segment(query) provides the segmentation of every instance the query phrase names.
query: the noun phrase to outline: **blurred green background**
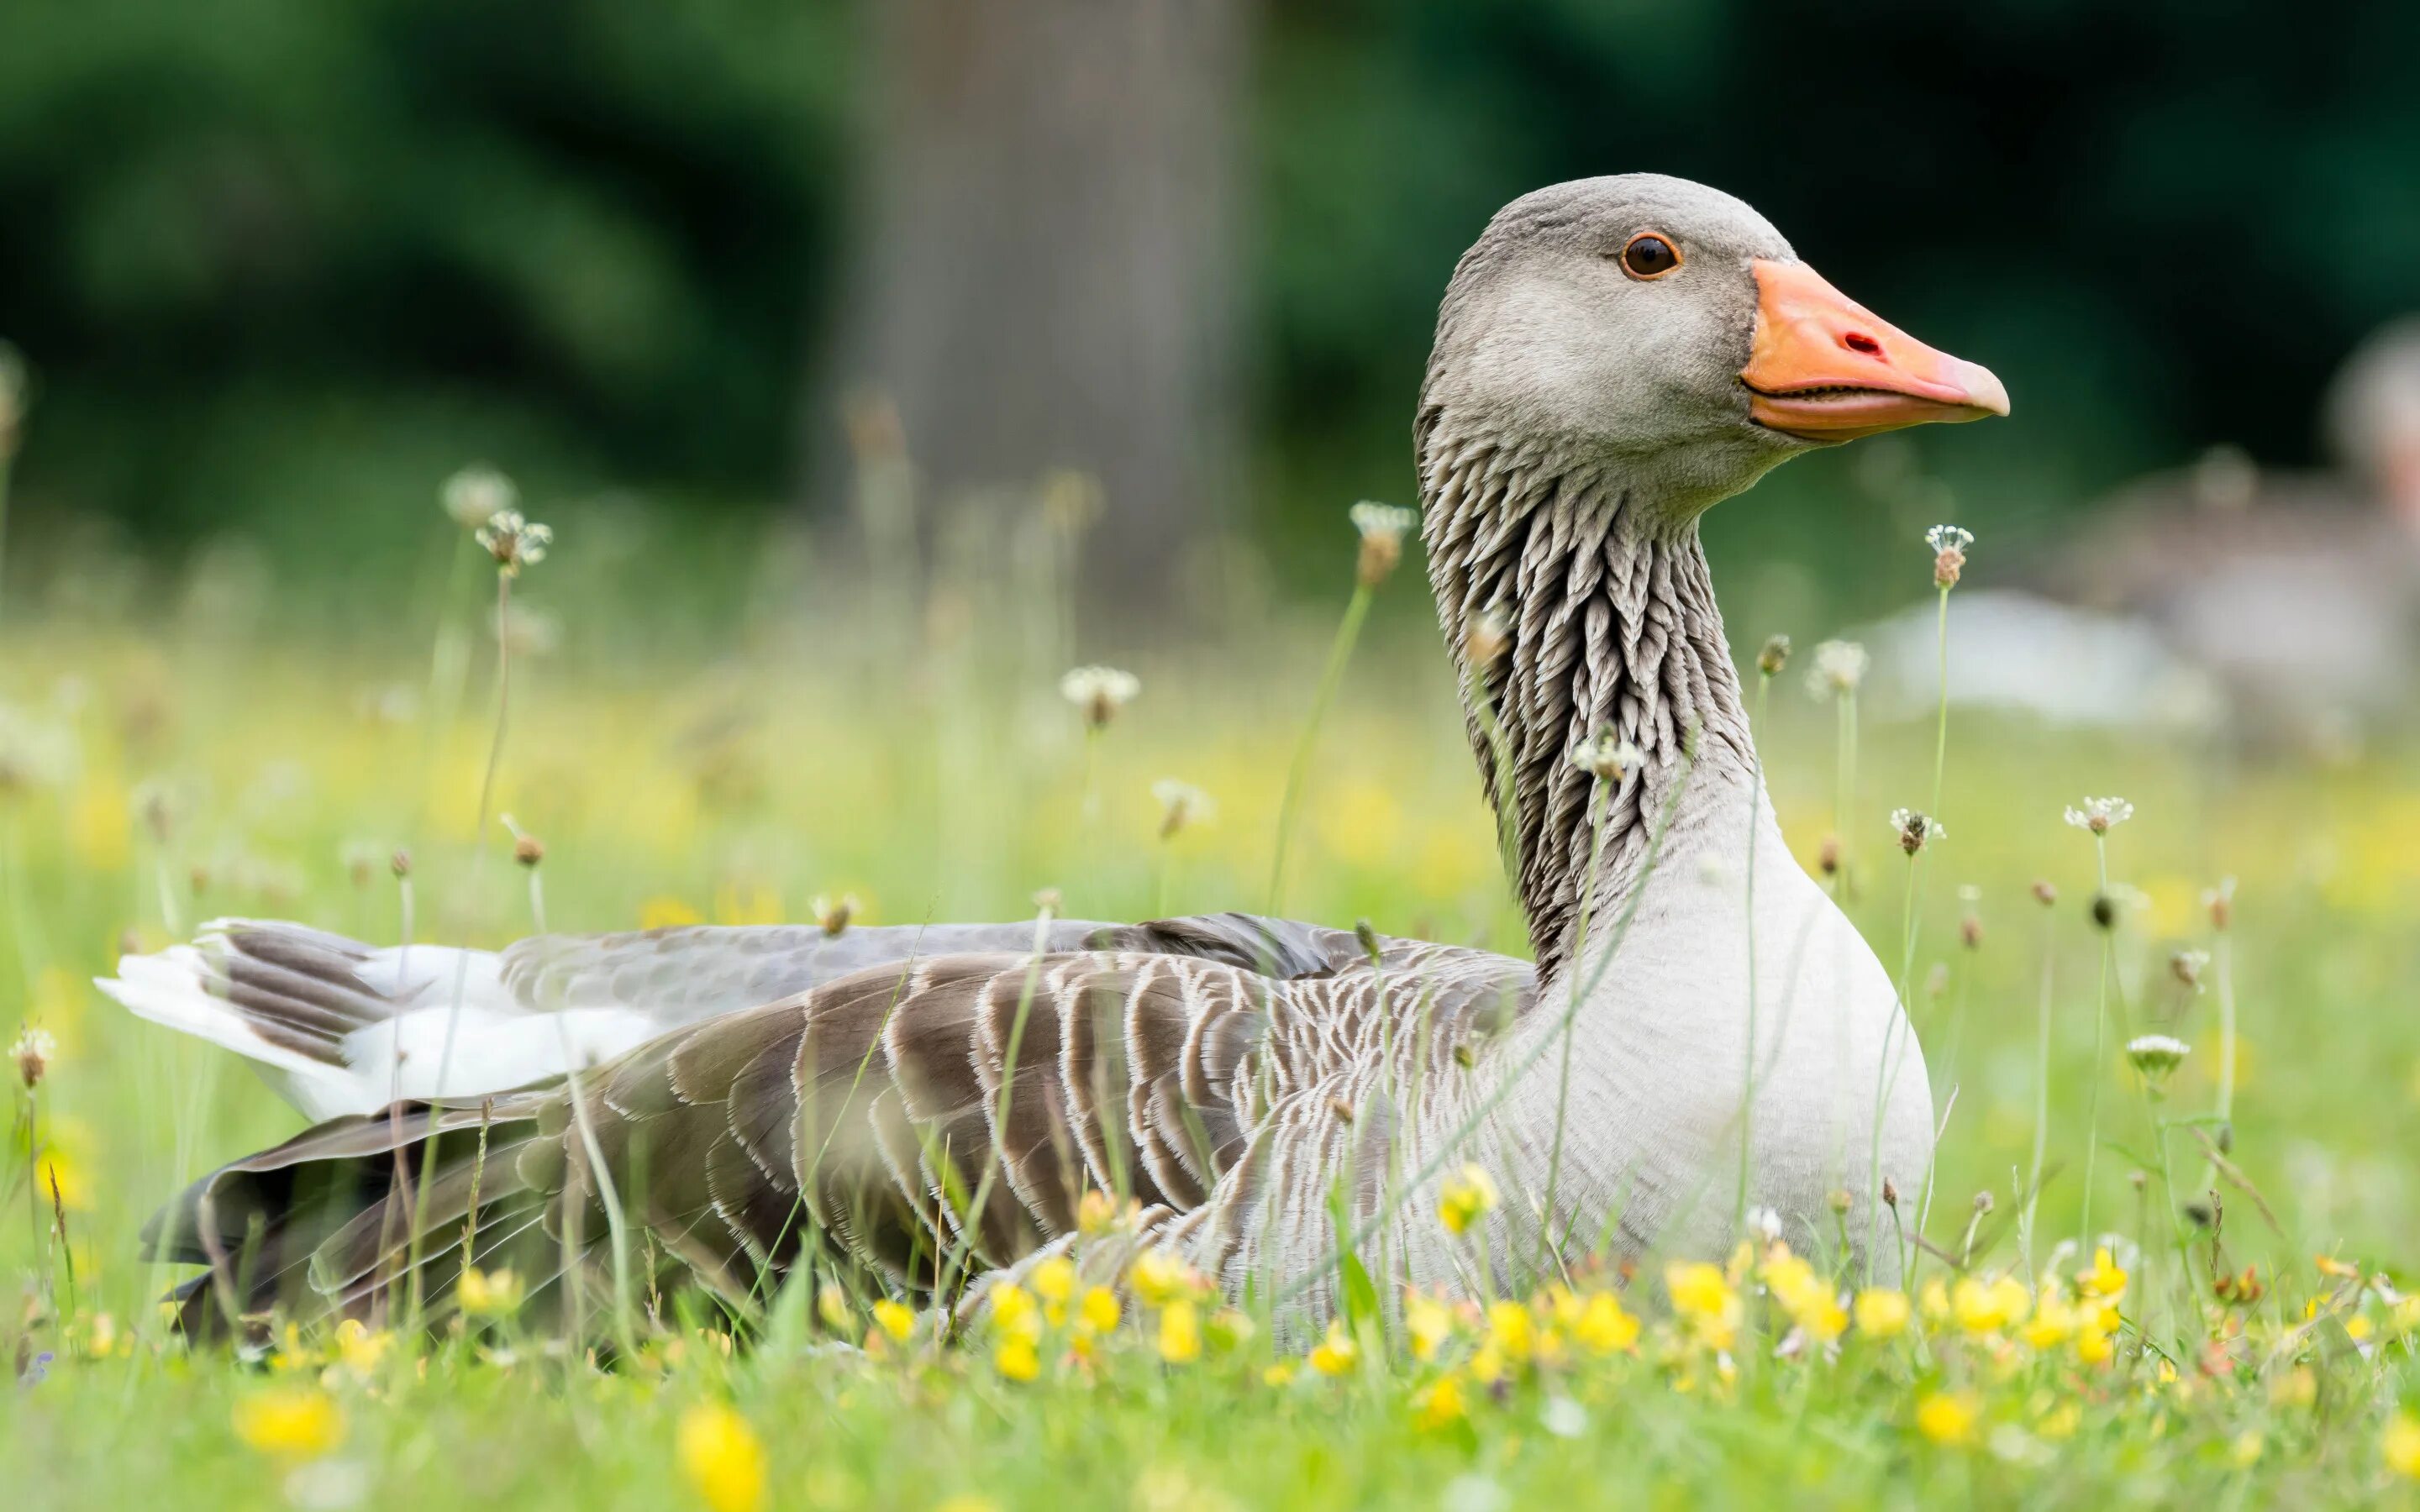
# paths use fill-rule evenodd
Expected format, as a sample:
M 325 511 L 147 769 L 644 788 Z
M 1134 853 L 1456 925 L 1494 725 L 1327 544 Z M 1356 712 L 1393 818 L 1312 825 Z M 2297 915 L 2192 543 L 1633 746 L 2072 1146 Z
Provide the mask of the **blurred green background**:
M 835 516 L 846 471 L 841 401 L 865 384 L 894 396 L 936 489 L 954 498 L 1072 465 L 1106 480 L 1100 583 L 1107 597 L 1154 598 L 1184 549 L 1219 534 L 1260 542 L 1284 582 L 1332 584 L 1337 509 L 1355 496 L 1410 497 L 1408 419 L 1437 299 L 1456 255 L 1505 199 L 1565 177 L 1649 168 L 1712 181 L 1757 204 L 1838 285 L 1919 336 L 2000 371 L 2017 401 L 2013 423 L 1908 440 L 1922 489 L 1878 514 L 1852 454 L 1802 463 L 1714 524 L 1716 552 L 1795 560 L 1857 609 L 1860 552 L 1937 515 L 1946 490 L 1986 540 L 2040 539 L 2107 486 L 2224 440 L 2287 466 L 2316 458 L 2318 394 L 2334 364 L 2376 323 L 2420 303 L 2420 7 L 2349 3 L 2298 26 L 2254 4 L 1713 0 L 971 0 L 469 3 L 465 0 L 13 0 L 0 17 L 0 334 L 23 349 L 39 381 L 10 519 L 19 591 L 104 551 L 173 565 L 233 534 L 301 593 L 349 605 L 424 543 L 434 481 L 474 456 L 511 470 L 536 501 L 618 494 L 717 551 L 783 510 Z M 1312 569 L 1285 561 L 1307 529 L 1332 546 Z

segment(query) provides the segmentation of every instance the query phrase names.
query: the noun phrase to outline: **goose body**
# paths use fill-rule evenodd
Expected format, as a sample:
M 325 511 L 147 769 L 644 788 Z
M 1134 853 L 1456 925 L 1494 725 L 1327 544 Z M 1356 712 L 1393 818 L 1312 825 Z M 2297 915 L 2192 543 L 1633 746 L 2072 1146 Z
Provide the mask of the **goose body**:
M 154 1225 L 160 1253 L 252 1277 L 248 1306 L 302 1295 L 349 1312 L 375 1309 L 399 1266 L 397 1171 L 425 1172 L 427 1291 L 444 1294 L 475 1199 L 475 1259 L 545 1281 L 606 1254 L 612 1205 L 713 1288 L 745 1299 L 816 1255 L 911 1291 L 1020 1264 L 1072 1241 L 1087 1190 L 1133 1195 L 1140 1237 L 1177 1248 L 1233 1292 L 1280 1297 L 1297 1325 L 1329 1309 L 1334 1195 L 1391 1282 L 1452 1279 L 1479 1242 L 1501 1267 L 1555 1248 L 1704 1251 L 1731 1231 L 1743 1129 L 1752 1131 L 1749 1202 L 1775 1210 L 1811 1245 L 1843 1230 L 1863 1249 L 1876 1173 L 1913 1190 L 1930 1160 L 1931 1103 L 1921 1056 L 1874 952 L 1790 855 L 1770 814 L 1696 526 L 1702 510 L 1797 452 L 1895 425 L 2006 411 L 1995 379 L 1895 332 L 1828 286 L 1745 205 L 1683 180 L 1637 175 L 1556 186 L 1508 206 L 1460 264 L 1443 307 L 1416 428 L 1429 570 L 1489 792 L 1512 845 L 1537 960 L 1230 914 L 1122 926 L 1057 920 L 927 930 L 692 930 L 526 940 L 495 957 L 376 949 L 286 924 L 227 924 L 198 947 L 125 964 L 110 990 L 134 1010 L 249 1054 L 325 1123 L 201 1180 Z M 1434 1220 L 1439 1173 L 1470 1161 L 1514 1196 L 1458 1244 Z M 1571 752 L 1600 731 L 1637 748 L 1604 786 Z M 197 1285 L 188 1313 L 206 1322 L 213 1288 Z

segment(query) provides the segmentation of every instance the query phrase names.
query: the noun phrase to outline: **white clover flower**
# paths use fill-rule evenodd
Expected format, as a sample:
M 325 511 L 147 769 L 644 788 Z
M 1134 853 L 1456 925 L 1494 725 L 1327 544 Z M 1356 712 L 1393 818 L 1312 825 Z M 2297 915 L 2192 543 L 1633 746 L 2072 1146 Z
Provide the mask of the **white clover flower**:
M 1163 810 L 1159 836 L 1163 840 L 1172 839 L 1185 828 L 1213 821 L 1217 811 L 1215 801 L 1202 789 L 1174 779 L 1163 779 L 1152 783 L 1151 792 Z
M 463 468 L 446 479 L 441 489 L 441 501 L 445 513 L 463 529 L 475 531 L 489 523 L 497 516 L 519 507 L 518 488 L 506 475 L 483 464 Z
M 30 1026 L 23 1029 L 9 1048 L 9 1058 L 14 1064 L 24 1087 L 30 1090 L 39 1085 L 57 1053 L 56 1040 L 49 1031 Z
M 1617 784 L 1644 763 L 1643 753 L 1632 741 L 1618 738 L 1609 726 L 1575 746 L 1570 753 L 1571 764 L 1597 779 Z
M 2068 807 L 2065 810 L 2065 821 L 2069 825 L 2088 831 L 2097 836 L 2104 835 L 2113 827 L 2127 821 L 2133 815 L 2134 810 L 2131 802 L 2119 797 L 2086 797 L 2080 807 Z
M 1079 709 L 1089 726 L 1095 729 L 1106 727 L 1125 704 L 1139 695 L 1140 685 L 1135 674 L 1105 666 L 1086 666 L 1074 669 L 1063 675 L 1059 686 L 1062 696 Z
M 1887 822 L 1903 853 L 1912 856 L 1921 851 L 1930 841 L 1946 838 L 1946 826 L 1918 810 L 1902 808 L 1892 811 Z
M 2190 1046 L 2180 1040 L 2164 1034 L 2153 1034 L 2135 1038 L 2127 1043 L 2126 1052 L 2129 1062 L 2137 1072 L 2155 1084 L 2173 1072 L 2190 1053 Z
M 553 539 L 553 532 L 544 524 L 527 521 L 518 510 L 506 509 L 495 513 L 475 534 L 476 543 L 492 556 L 502 576 L 517 577 L 522 569 L 543 561 Z
M 1856 642 L 1834 640 L 1823 642 L 1815 648 L 1806 686 L 1810 695 L 1820 702 L 1855 693 L 1870 663 L 1864 646 Z
M 1360 536 L 1360 549 L 1357 566 L 1357 579 L 1362 587 L 1374 587 L 1389 576 L 1400 561 L 1404 537 L 1417 522 L 1417 513 L 1407 508 L 1366 501 L 1354 504 L 1347 515 Z

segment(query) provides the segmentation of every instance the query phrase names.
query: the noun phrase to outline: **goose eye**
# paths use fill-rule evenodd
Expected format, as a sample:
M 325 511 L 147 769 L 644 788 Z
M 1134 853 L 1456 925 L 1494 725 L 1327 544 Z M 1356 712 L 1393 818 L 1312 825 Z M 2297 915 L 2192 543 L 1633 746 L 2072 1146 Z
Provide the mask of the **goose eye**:
M 1676 250 L 1663 236 L 1651 232 L 1643 232 L 1632 238 L 1621 252 L 1621 261 L 1626 272 L 1641 280 L 1656 278 L 1681 266 L 1682 259 Z

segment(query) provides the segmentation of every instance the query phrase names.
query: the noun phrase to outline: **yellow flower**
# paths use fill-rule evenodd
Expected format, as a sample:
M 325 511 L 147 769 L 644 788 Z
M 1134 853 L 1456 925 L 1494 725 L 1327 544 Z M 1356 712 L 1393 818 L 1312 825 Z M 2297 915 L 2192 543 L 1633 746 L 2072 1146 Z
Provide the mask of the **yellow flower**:
M 1499 1196 L 1497 1189 L 1486 1171 L 1475 1164 L 1467 1164 L 1441 1188 L 1439 1199 L 1439 1219 L 1449 1231 L 1458 1236 L 1464 1234 L 1481 1218 L 1497 1206 Z
M 905 1342 L 913 1332 L 917 1319 L 914 1310 L 895 1300 L 885 1298 L 875 1303 L 872 1312 L 875 1324 L 894 1341 Z
M 1345 1331 L 1341 1320 L 1332 1320 L 1324 1340 L 1310 1352 L 1309 1363 L 1316 1371 L 1331 1377 L 1342 1375 L 1352 1370 L 1357 1362 L 1358 1346 Z
M 846 1294 L 839 1285 L 828 1283 L 819 1288 L 816 1300 L 816 1311 L 828 1329 L 845 1335 L 854 1333 Z
M 1086 1290 L 1078 1305 L 1078 1318 L 1079 1327 L 1093 1334 L 1105 1335 L 1114 1330 L 1121 1319 L 1122 1307 L 1114 1292 L 1106 1287 L 1094 1286 Z
M 1207 1327 L 1210 1341 L 1219 1350 L 1233 1351 L 1247 1346 L 1257 1332 L 1257 1326 L 1249 1316 L 1240 1310 L 1231 1307 L 1220 1309 L 1209 1318 Z
M 2101 1365 L 2114 1358 L 2114 1330 L 2104 1326 L 2105 1316 L 2097 1310 L 2086 1307 L 2081 1316 L 2074 1341 L 2075 1351 L 2079 1362 L 2088 1365 Z
M 2027 1346 L 2037 1350 L 2051 1350 L 2073 1335 L 2082 1320 L 2082 1313 L 2068 1304 L 2051 1288 L 2045 1287 L 2029 1321 L 2020 1330 L 2020 1336 Z
M 472 1317 L 491 1319 L 506 1317 L 518 1311 L 523 1299 L 523 1287 L 516 1273 L 509 1268 L 489 1273 L 470 1266 L 462 1272 L 457 1282 L 457 1297 L 464 1312 Z
M 1202 1352 L 1202 1337 L 1198 1311 L 1194 1303 L 1187 1299 L 1176 1299 L 1160 1310 L 1157 1345 L 1161 1359 L 1172 1365 L 1186 1365 L 1197 1360 Z
M 1861 1291 L 1854 1300 L 1854 1322 L 1860 1334 L 1880 1340 L 1894 1338 L 1905 1331 L 1910 1321 L 1912 1306 L 1904 1293 L 1895 1288 L 1876 1288 Z
M 1098 1237 L 1108 1231 L 1117 1220 L 1116 1205 L 1109 1194 L 1097 1188 L 1088 1188 L 1079 1198 L 1078 1210 L 1078 1231 L 1087 1237 Z
M 1038 1351 L 1033 1341 L 1024 1336 L 1006 1335 L 995 1345 L 992 1360 L 994 1367 L 1003 1378 L 1020 1382 L 1033 1381 L 1039 1375 L 1040 1362 Z
M 373 1332 L 356 1319 L 347 1319 L 338 1325 L 335 1335 L 338 1361 L 345 1369 L 357 1377 L 366 1378 L 374 1374 L 394 1341 L 393 1333 L 383 1330 Z
M 1706 1262 L 1675 1263 L 1666 1269 L 1666 1285 L 1677 1314 L 1695 1336 L 1714 1350 L 1728 1350 L 1733 1342 L 1744 1313 L 1743 1304 L 1721 1269 Z
M 2076 1402 L 2069 1400 L 2063 1402 L 2042 1416 L 2035 1427 L 2038 1434 L 2045 1440 L 2062 1441 L 2072 1436 L 2081 1423 L 2081 1410 Z
M 2029 1314 L 2031 1298 L 2024 1284 L 2005 1275 L 1986 1283 L 1970 1276 L 1961 1278 L 1952 1292 L 1952 1310 L 1961 1328 L 1971 1335 L 1993 1334 L 2022 1320 Z
M 640 912 L 640 929 L 650 930 L 694 925 L 704 922 L 704 916 L 696 909 L 679 899 L 668 896 L 659 896 L 650 899 L 642 904 Z
M 676 1430 L 676 1449 L 679 1465 L 703 1502 L 715 1512 L 753 1512 L 765 1503 L 768 1476 L 767 1457 L 759 1440 L 744 1418 L 725 1404 L 705 1403 L 690 1407 L 682 1415 Z
M 2077 1288 L 2086 1295 L 2114 1304 L 2122 1298 L 2128 1284 L 2128 1273 L 2114 1262 L 2112 1253 L 2105 1245 L 2096 1249 L 2092 1265 L 2076 1275 Z
M 1535 1338 L 1532 1318 L 1527 1308 L 1517 1302 L 1499 1300 L 1489 1304 L 1486 1310 L 1489 1341 L 1506 1359 L 1516 1363 L 1527 1360 L 1531 1354 Z
M 2229 1460 L 2236 1468 L 2249 1468 L 2261 1458 L 2265 1451 L 2265 1437 L 2258 1429 L 2248 1429 L 2236 1436 L 2229 1447 Z
M 992 1325 L 1005 1337 L 1020 1339 L 1031 1343 L 1039 1339 L 1043 1329 L 1043 1320 L 1032 1294 L 1015 1283 L 1002 1283 L 992 1288 L 987 1296 Z
M 1063 1255 L 1046 1260 L 1034 1267 L 1029 1278 L 1032 1289 L 1047 1303 L 1064 1304 L 1073 1295 L 1078 1274 L 1076 1265 Z
M 1138 1297 L 1149 1305 L 1163 1306 L 1182 1297 L 1189 1297 L 1200 1288 L 1199 1281 L 1186 1261 L 1171 1250 L 1156 1246 L 1139 1255 L 1129 1268 L 1127 1279 Z
M 1451 1310 L 1436 1297 L 1418 1291 L 1408 1291 L 1404 1303 L 1404 1323 L 1415 1360 L 1424 1363 L 1434 1360 L 1441 1348 L 1451 1336 L 1454 1325 Z
M 2271 1406 L 2280 1409 L 2306 1408 L 2314 1404 L 2317 1395 L 2318 1381 L 2316 1372 L 2309 1365 L 2297 1365 L 2291 1370 L 2273 1379 L 2269 1393 Z
M 936 1504 L 933 1512 L 999 1512 L 999 1504 L 990 1498 L 973 1493 L 961 1493 Z
M 1270 1365 L 1262 1372 L 1263 1384 L 1272 1388 L 1281 1388 L 1291 1383 L 1295 1376 L 1295 1369 L 1292 1364 L 1281 1362 Z
M 1574 1335 L 1584 1348 L 1599 1355 L 1634 1350 L 1640 1335 L 1640 1321 L 1622 1307 L 1618 1298 L 1608 1291 L 1592 1291 L 1581 1304 L 1579 1319 L 1572 1325 Z
M 1466 1415 L 1466 1406 L 1460 1384 L 1454 1377 L 1446 1375 L 1415 1395 L 1412 1400 L 1412 1415 L 1416 1427 L 1425 1431 L 1433 1431 L 1450 1427 Z
M 2420 1417 L 2405 1412 L 2389 1423 L 2382 1435 L 2381 1446 L 2384 1462 L 2390 1471 L 2412 1479 L 2420 1480 Z
M 324 1456 L 342 1443 L 346 1433 L 345 1414 L 326 1394 L 314 1387 L 280 1386 L 256 1392 L 239 1400 L 233 1409 L 233 1427 L 239 1438 L 253 1449 L 276 1458 L 298 1462 Z
M 1969 1393 L 1933 1393 L 1928 1395 L 1918 1403 L 1916 1412 L 1916 1426 L 1926 1438 L 1936 1443 L 1947 1446 L 1962 1446 L 1972 1441 L 1979 1413 L 1978 1404 Z
M 2389 1315 L 2389 1325 L 2393 1333 L 2399 1335 L 2420 1334 L 2420 1292 L 2401 1297 L 2395 1304 Z
M 1926 1284 L 1916 1299 L 1916 1310 L 1927 1325 L 1937 1326 L 1950 1317 L 1951 1307 L 1947 1287 L 1942 1280 L 1936 1277 Z

